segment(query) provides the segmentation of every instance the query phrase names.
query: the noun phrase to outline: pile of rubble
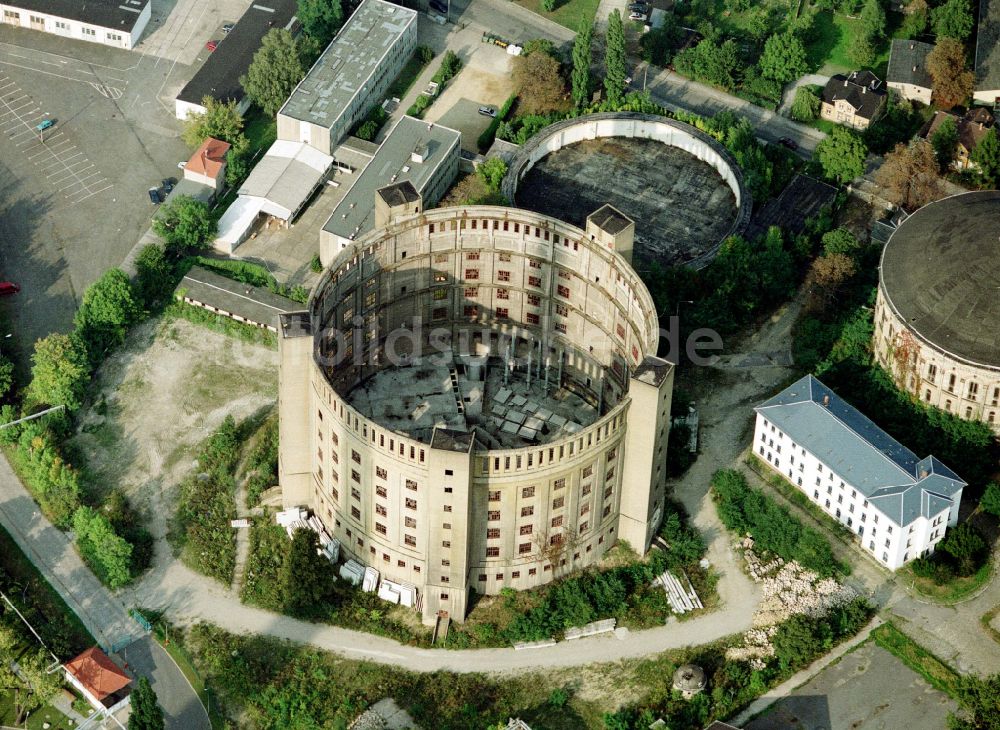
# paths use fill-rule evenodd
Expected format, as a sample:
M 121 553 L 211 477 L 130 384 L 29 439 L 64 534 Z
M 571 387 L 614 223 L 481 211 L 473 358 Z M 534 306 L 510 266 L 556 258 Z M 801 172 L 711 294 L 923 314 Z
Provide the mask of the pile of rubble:
M 742 646 L 727 649 L 726 655 L 728 659 L 748 661 L 753 669 L 763 669 L 768 658 L 775 654 L 771 641 L 779 624 L 796 614 L 803 614 L 815 617 L 823 616 L 831 609 L 849 602 L 857 596 L 855 591 L 831 578 L 820 578 L 815 572 L 807 570 L 795 561 L 786 562 L 778 557 L 766 563 L 754 552 L 754 540 L 748 536 L 741 543 L 749 573 L 753 580 L 761 584 L 763 597 L 753 617 L 754 628 L 744 634 Z

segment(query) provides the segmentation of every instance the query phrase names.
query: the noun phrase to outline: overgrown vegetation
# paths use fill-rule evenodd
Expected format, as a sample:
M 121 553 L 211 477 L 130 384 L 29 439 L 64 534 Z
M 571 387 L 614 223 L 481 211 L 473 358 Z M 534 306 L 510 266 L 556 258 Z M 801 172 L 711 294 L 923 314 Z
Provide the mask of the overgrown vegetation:
M 301 285 L 290 286 L 286 284 L 279 284 L 271 273 L 262 265 L 251 262 L 236 259 L 193 256 L 191 263 L 207 268 L 227 278 L 254 286 L 265 287 L 273 293 L 303 304 L 308 301 L 309 290 Z
M 446 84 L 460 72 L 463 63 L 453 51 L 447 50 L 444 55 L 437 71 L 432 77 L 432 81 L 438 84 L 438 94 L 442 93 Z M 421 94 L 413 105 L 407 110 L 407 115 L 422 119 L 423 114 L 433 101 L 433 97 Z
M 262 493 L 269 488 L 277 484 L 278 474 L 278 421 L 276 417 L 271 417 L 265 421 L 254 437 L 254 443 L 247 456 L 243 470 L 243 477 L 246 481 L 245 486 L 247 507 L 253 507 L 258 504 Z
M 750 487 L 742 473 L 732 468 L 716 471 L 711 482 L 712 493 L 720 519 L 727 528 L 737 535 L 752 534 L 757 547 L 789 561 L 793 560 L 822 576 L 842 576 L 850 573 L 850 566 L 837 559 L 825 537 L 817 531 L 804 525 L 783 506 L 761 492 Z
M 230 521 L 236 517 L 234 472 L 239 455 L 241 435 L 232 417 L 228 415 L 221 425 L 206 441 L 199 452 L 196 470 L 180 484 L 180 497 L 172 535 L 183 562 L 194 570 L 216 579 L 228 586 L 232 581 L 236 555 L 236 537 Z

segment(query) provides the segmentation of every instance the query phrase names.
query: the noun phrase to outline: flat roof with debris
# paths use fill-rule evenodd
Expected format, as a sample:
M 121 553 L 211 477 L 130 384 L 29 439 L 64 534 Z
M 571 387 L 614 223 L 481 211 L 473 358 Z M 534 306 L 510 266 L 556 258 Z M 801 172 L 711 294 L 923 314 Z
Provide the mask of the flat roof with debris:
M 352 15 L 281 108 L 280 115 L 328 128 L 332 127 L 357 93 L 369 84 L 378 71 L 384 57 L 402 37 L 410 25 L 417 22 L 416 11 L 378 0 L 364 0 Z

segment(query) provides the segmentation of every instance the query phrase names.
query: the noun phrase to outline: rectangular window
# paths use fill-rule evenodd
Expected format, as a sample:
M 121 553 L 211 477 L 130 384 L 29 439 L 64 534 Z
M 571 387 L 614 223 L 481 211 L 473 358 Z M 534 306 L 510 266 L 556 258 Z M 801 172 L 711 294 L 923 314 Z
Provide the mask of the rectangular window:
M 381 516 L 387 516 L 387 512 L 386 507 L 380 504 L 376 504 L 375 509 L 377 514 Z
M 534 511 L 534 506 L 521 507 L 521 517 L 528 517 L 533 515 Z
M 519 531 L 519 535 L 528 535 L 532 534 L 533 528 L 534 527 L 530 524 L 520 526 Z
M 352 507 L 351 510 L 352 517 L 356 519 L 360 519 L 361 515 L 360 510 L 356 507 Z
M 586 532 L 589 526 L 589 522 L 584 521 L 580 524 L 579 528 L 579 532 L 582 533 Z
M 362 482 L 361 481 L 361 476 L 359 471 L 351 469 L 351 474 L 352 480 L 358 483 Z
M 498 489 L 494 491 L 488 491 L 488 501 L 500 501 L 501 497 L 501 493 Z
M 497 281 L 502 282 L 510 282 L 510 271 L 504 270 L 497 270 Z
M 407 509 L 416 510 L 417 508 L 417 503 L 415 499 L 410 498 L 406 498 L 405 505 Z
M 540 323 L 539 315 L 529 312 L 525 314 L 525 322 L 529 324 L 536 325 Z
M 404 537 L 404 541 L 405 545 L 412 547 L 416 547 L 416 540 L 415 536 L 406 534 Z
M 569 287 L 562 285 L 557 285 L 557 293 L 558 295 L 568 299 L 571 295 Z
M 469 281 L 474 280 L 479 280 L 479 269 L 465 269 L 465 280 Z
M 443 511 L 447 513 L 453 512 L 452 511 L 452 506 L 450 505 L 443 505 Z
M 495 309 L 496 319 L 509 319 L 509 309 L 505 307 L 496 307 Z
M 565 478 L 561 478 L 554 481 L 553 486 L 554 489 L 561 489 L 565 487 Z
M 404 523 L 405 527 L 415 529 L 416 527 L 416 520 L 413 518 L 408 516 L 404 518 Z
M 500 521 L 500 510 L 493 510 L 488 512 L 488 521 Z
M 551 527 L 558 527 L 562 526 L 563 522 L 563 516 L 559 516 L 555 517 L 551 520 Z
M 535 276 L 530 276 L 529 274 L 528 281 L 529 286 L 540 288 L 542 286 L 542 282 L 541 277 Z
M 509 289 L 496 289 L 496 295 L 497 299 L 505 300 L 509 300 Z
M 500 539 L 500 528 L 487 528 L 487 539 Z
M 377 496 L 383 498 L 387 498 L 387 488 L 384 486 L 376 486 L 376 492 Z
M 386 526 L 379 523 L 375 523 L 376 532 L 383 535 L 387 535 L 387 530 Z
M 554 509 L 558 509 L 563 507 L 565 502 L 565 497 L 559 497 L 553 500 L 552 507 Z
M 522 488 L 522 498 L 529 498 L 534 496 L 535 492 L 535 486 L 530 486 Z
M 500 548 L 497 546 L 490 546 L 492 547 L 487 547 L 486 552 L 486 557 L 491 558 L 499 557 L 500 553 Z
M 413 491 L 417 491 L 417 482 L 410 479 L 406 479 L 405 484 L 406 488 Z
M 530 542 L 528 543 L 520 543 L 518 549 L 519 554 L 522 555 L 530 553 L 532 546 Z

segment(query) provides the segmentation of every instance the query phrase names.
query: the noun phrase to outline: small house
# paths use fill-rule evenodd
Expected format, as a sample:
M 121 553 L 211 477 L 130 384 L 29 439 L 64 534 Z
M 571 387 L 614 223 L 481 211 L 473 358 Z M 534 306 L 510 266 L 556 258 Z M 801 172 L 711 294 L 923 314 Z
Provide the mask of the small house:
M 895 90 L 903 98 L 930 106 L 932 95 L 932 79 L 927 67 L 927 57 L 933 49 L 934 45 L 913 40 L 896 39 L 892 41 L 886 81 L 888 88 Z
M 132 678 L 123 670 L 118 667 L 110 657 L 97 647 L 92 647 L 63 665 L 67 681 L 82 694 L 89 704 L 96 710 L 103 713 L 112 713 L 128 704 Z
M 978 167 L 971 159 L 973 152 L 995 123 L 994 115 L 983 107 L 974 107 L 961 116 L 951 112 L 937 111 L 920 132 L 920 136 L 931 140 L 935 134 L 948 119 L 954 120 L 956 126 L 957 138 L 952 161 L 950 166 L 957 171 L 973 170 Z
M 834 74 L 824 88 L 822 96 L 821 118 L 859 130 L 865 129 L 882 114 L 886 104 L 887 92 L 879 78 L 869 71 L 855 71 L 848 75 Z

